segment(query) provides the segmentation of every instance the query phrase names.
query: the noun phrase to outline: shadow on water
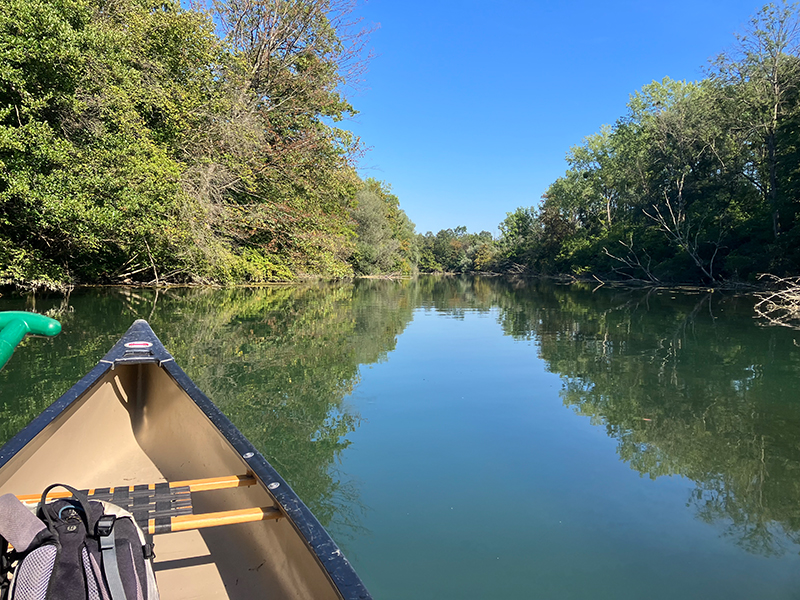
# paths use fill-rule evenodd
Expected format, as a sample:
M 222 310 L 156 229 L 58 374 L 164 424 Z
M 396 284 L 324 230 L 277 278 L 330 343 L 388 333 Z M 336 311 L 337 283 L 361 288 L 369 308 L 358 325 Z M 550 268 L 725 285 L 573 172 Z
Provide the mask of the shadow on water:
M 385 360 L 417 309 L 462 319 L 467 311 L 495 312 L 504 335 L 535 343 L 549 370 L 561 376 L 563 403 L 604 429 L 617 443 L 618 456 L 637 472 L 651 478 L 680 475 L 695 483 L 687 502 L 701 520 L 716 524 L 742 548 L 761 555 L 780 555 L 800 543 L 800 401 L 797 396 L 800 355 L 792 331 L 758 326 L 752 318 L 752 298 L 713 294 L 611 289 L 486 278 L 421 277 L 418 281 L 380 281 L 234 290 L 85 290 L 66 298 L 36 298 L 36 309 L 57 312 L 65 332 L 53 340 L 28 340 L 0 376 L 0 440 L 7 440 L 90 368 L 136 318 L 147 318 L 180 365 L 283 474 L 326 527 L 333 524 L 335 536 L 358 535 L 361 507 L 357 488 L 338 469 L 340 453 L 349 445 L 348 436 L 361 422 L 345 400 L 359 381 L 359 366 Z M 32 309 L 30 297 L 0 298 L 1 310 Z

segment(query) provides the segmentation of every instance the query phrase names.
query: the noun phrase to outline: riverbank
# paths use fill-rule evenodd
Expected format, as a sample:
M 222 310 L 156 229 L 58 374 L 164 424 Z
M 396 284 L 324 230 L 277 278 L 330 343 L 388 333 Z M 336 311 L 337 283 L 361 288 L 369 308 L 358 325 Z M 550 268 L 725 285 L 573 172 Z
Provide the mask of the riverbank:
M 561 285 L 578 284 L 637 289 L 659 289 L 664 290 L 747 293 L 752 294 L 779 290 L 784 283 L 792 278 L 780 278 L 766 273 L 763 277 L 764 281 L 757 283 L 731 282 L 718 282 L 711 285 L 701 285 L 693 283 L 671 283 L 624 279 L 617 280 L 609 279 L 604 280 L 594 276 L 558 275 L 542 275 L 477 271 L 464 272 L 451 272 L 421 273 L 414 275 L 405 275 L 398 273 L 340 277 L 302 276 L 292 280 L 278 280 L 266 282 L 228 283 L 207 282 L 195 283 L 143 283 L 139 282 L 104 284 L 66 284 L 56 285 L 37 281 L 26 283 L 11 283 L 0 281 L 0 295 L 7 293 L 67 293 L 76 289 L 108 288 L 131 289 L 196 289 L 200 288 L 217 289 L 277 287 L 294 286 L 318 282 L 342 282 L 364 280 L 377 280 L 400 281 L 429 276 L 451 278 L 468 276 L 472 277 L 503 278 L 515 281 L 545 281 Z

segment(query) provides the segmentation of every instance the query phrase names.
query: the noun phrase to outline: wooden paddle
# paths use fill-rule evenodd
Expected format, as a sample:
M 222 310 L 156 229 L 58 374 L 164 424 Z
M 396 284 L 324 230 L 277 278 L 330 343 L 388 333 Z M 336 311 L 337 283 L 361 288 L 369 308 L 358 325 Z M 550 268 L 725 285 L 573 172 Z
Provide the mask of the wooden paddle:
M 281 511 L 273 507 L 265 507 L 263 508 L 250 508 L 194 515 L 183 515 L 169 518 L 169 523 L 162 523 L 156 524 L 156 519 L 149 519 L 147 531 L 151 534 L 159 534 L 205 528 L 225 525 L 245 523 L 269 520 L 276 520 L 284 516 Z

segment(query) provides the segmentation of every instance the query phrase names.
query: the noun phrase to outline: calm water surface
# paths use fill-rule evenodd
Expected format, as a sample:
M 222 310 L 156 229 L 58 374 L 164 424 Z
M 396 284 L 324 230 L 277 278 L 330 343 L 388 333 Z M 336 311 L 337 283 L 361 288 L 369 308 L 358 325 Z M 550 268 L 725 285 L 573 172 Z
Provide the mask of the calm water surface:
M 63 297 L 0 297 L 0 310 L 49 310 L 65 327 L 56 340 L 29 339 L 0 374 L 0 442 L 8 439 L 87 371 L 137 318 L 147 318 L 180 365 L 281 471 L 342 546 L 376 599 L 798 599 L 800 588 L 800 332 L 759 326 L 752 318 L 752 299 L 718 294 L 633 291 L 487 279 L 427 277 L 415 282 L 364 281 L 353 284 L 226 290 L 90 290 Z

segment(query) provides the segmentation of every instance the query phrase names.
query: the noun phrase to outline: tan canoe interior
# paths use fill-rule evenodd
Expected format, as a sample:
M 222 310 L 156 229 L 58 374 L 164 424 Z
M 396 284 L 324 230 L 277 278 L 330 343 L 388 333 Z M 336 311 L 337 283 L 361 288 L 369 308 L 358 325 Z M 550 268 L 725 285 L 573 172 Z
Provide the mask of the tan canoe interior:
M 247 464 L 166 371 L 154 364 L 122 365 L 110 371 L 0 470 L 0 494 L 11 492 L 17 495 L 39 493 L 52 483 L 64 483 L 80 488 L 108 487 L 246 474 Z M 220 598 L 330 599 L 341 598 L 318 561 L 287 517 L 276 520 L 222 526 L 155 536 L 155 568 L 161 599 Z M 269 491 L 260 483 L 254 486 L 191 493 L 195 514 L 276 505 Z

